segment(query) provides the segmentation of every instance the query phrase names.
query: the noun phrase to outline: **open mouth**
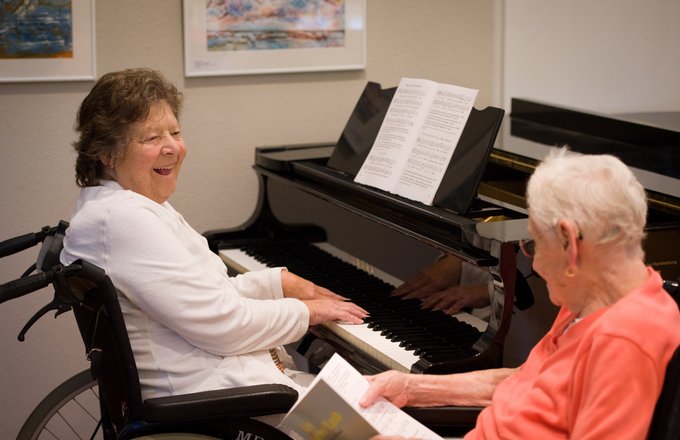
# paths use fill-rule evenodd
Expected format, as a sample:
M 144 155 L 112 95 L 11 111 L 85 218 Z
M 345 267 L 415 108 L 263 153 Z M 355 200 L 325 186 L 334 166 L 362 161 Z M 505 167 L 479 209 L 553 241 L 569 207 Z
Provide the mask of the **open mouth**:
M 172 167 L 162 167 L 160 168 L 154 168 L 153 170 L 157 173 L 161 175 L 165 176 L 169 175 L 172 171 Z

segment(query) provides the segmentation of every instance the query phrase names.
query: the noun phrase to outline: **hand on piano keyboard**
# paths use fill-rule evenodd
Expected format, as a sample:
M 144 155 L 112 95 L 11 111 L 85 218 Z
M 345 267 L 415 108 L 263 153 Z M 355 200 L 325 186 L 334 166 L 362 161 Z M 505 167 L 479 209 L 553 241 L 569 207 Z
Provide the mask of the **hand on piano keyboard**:
M 281 279 L 284 296 L 288 298 L 294 298 L 302 300 L 325 299 L 347 300 L 348 298 L 344 297 L 333 292 L 306 279 L 292 273 L 285 269 L 281 270 Z
M 368 314 L 364 309 L 351 302 L 328 299 L 319 299 L 317 300 L 303 300 L 309 309 L 310 313 L 310 326 L 332 321 L 353 324 L 362 324 L 364 319 Z
M 304 302 L 309 309 L 310 320 L 309 325 L 315 325 L 331 321 L 353 324 L 362 324 L 364 318 L 369 314 L 366 310 L 349 301 L 345 297 L 338 295 L 327 289 L 317 285 L 286 270 L 282 270 L 281 273 L 284 296 L 288 298 L 295 298 Z

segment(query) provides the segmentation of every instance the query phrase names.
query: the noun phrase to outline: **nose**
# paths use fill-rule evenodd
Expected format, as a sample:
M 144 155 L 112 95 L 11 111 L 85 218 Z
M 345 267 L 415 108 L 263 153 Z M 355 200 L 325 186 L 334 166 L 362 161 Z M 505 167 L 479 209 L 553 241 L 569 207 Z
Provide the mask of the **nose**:
M 181 147 L 180 142 L 181 144 L 181 138 L 177 138 L 169 133 L 165 133 L 162 137 L 162 144 L 161 153 L 165 155 L 175 155 L 179 154 Z

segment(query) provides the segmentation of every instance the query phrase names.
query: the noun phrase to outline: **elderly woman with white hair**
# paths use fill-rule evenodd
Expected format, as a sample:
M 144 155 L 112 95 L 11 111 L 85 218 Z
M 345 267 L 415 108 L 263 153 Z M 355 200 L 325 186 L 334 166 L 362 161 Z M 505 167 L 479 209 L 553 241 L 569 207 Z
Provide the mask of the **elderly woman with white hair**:
M 360 403 L 369 407 L 381 395 L 399 406 L 487 405 L 479 415 L 476 426 L 464 439 L 607 439 L 644 439 L 664 380 L 667 363 L 680 343 L 680 313 L 675 302 L 664 290 L 662 277 L 645 263 L 642 245 L 647 209 L 644 190 L 631 171 L 618 159 L 609 155 L 583 155 L 562 148 L 554 151 L 536 169 L 528 182 L 529 232 L 532 239 L 521 244 L 523 252 L 533 259 L 533 269 L 545 280 L 551 301 L 561 308 L 551 329 L 533 349 L 524 364 L 516 369 L 504 368 L 441 376 L 404 374 L 392 371 L 369 377 L 371 385 Z M 396 439 L 400 437 L 377 436 L 376 440 Z

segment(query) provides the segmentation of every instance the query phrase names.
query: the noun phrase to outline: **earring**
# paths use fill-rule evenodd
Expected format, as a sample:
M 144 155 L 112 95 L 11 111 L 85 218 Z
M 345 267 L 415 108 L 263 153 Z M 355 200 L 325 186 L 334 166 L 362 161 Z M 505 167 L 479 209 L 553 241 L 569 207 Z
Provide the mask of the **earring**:
M 576 275 L 576 272 L 569 266 L 567 266 L 564 272 L 567 277 L 572 278 Z

